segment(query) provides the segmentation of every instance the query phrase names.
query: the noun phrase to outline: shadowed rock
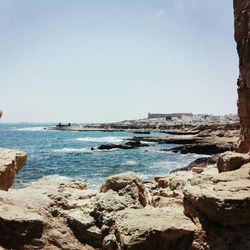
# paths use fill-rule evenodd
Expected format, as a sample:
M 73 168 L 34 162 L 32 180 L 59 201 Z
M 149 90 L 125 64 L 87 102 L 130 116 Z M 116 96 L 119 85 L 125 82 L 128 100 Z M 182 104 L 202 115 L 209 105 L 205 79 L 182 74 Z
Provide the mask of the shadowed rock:
M 186 154 L 188 153 L 203 154 L 210 155 L 222 153 L 228 151 L 232 149 L 232 145 L 219 145 L 208 143 L 204 144 L 200 144 L 186 145 L 169 149 L 162 150 L 165 151 L 170 151 L 170 152 Z
M 43 220 L 41 216 L 36 213 L 32 212 L 20 207 L 8 204 L 0 204 L 0 245 L 1 245 L 7 248 L 11 248 L 20 249 L 21 246 L 29 243 L 36 238 L 40 238 L 42 234 L 43 230 Z

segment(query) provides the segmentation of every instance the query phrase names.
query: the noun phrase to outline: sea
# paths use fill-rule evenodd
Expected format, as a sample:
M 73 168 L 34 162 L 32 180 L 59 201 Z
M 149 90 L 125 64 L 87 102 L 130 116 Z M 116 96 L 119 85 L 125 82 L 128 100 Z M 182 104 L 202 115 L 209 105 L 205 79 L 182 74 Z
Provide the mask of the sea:
M 126 150 L 122 149 L 102 150 L 91 150 L 91 146 L 95 148 L 103 144 L 107 144 L 114 143 L 118 144 L 129 138 L 136 136 L 148 136 L 125 132 L 105 132 L 101 131 L 89 132 L 67 131 L 55 131 L 45 129 L 55 126 L 54 124 L 29 124 L 25 123 L 13 124 L 6 124 L 0 123 L 0 147 L 21 149 L 27 152 L 28 156 L 26 164 L 21 170 L 17 176 L 13 187 L 18 188 L 25 187 L 38 180 L 50 176 L 54 176 L 60 178 L 70 178 L 79 180 L 84 182 L 90 187 L 94 188 L 99 185 L 109 176 L 124 172 L 131 171 L 138 175 L 143 180 L 151 180 L 156 176 L 168 175 L 174 169 L 186 166 L 193 161 L 202 156 L 194 154 L 183 154 L 160 151 L 163 149 L 174 147 L 178 145 L 159 144 L 151 143 L 149 147 L 144 147 Z M 167 136 L 166 133 L 151 132 L 150 136 Z

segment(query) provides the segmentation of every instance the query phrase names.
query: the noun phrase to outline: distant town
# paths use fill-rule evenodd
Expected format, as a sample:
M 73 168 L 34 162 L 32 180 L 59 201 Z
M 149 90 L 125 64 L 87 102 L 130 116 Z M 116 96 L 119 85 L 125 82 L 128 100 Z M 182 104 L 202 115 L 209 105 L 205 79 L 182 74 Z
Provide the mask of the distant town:
M 154 125 L 158 126 L 165 125 L 171 125 L 192 124 L 196 125 L 211 124 L 218 124 L 235 123 L 239 122 L 239 118 L 238 115 L 234 114 L 221 115 L 203 114 L 181 113 L 148 113 L 148 114 L 147 118 L 136 120 L 128 120 L 120 122 L 124 125 L 135 125 L 139 123 L 141 124 L 148 125 Z
M 186 113 L 168 113 L 164 114 L 154 113 L 148 113 L 148 115 L 147 119 L 155 119 L 159 120 L 160 119 L 174 123 L 218 123 L 239 122 L 239 118 L 238 115 L 234 114 L 220 115 L 198 114 Z

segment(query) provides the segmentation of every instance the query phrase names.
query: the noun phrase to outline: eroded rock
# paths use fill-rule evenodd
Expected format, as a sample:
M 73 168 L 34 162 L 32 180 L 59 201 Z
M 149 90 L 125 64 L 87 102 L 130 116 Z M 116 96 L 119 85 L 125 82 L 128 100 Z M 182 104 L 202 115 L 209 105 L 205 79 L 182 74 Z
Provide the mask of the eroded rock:
M 12 185 L 14 181 L 17 174 L 23 166 L 25 163 L 27 158 L 27 154 L 24 151 L 11 149 L 0 148 L 0 190 L 8 190 Z
M 146 206 L 150 201 L 150 195 L 148 191 L 144 186 L 141 181 L 135 174 L 131 172 L 126 172 L 128 173 L 124 173 L 112 176 L 106 179 L 106 181 L 102 184 L 100 188 L 100 192 L 106 192 L 110 189 L 114 191 L 119 192 L 120 195 L 124 194 L 128 194 L 132 197 L 133 196 L 137 196 L 142 206 Z
M 7 248 L 12 248 L 19 249 L 22 245 L 31 243 L 35 238 L 41 238 L 43 230 L 43 218 L 38 214 L 34 212 L 29 211 L 26 209 L 16 206 L 8 204 L 2 204 L 1 202 L 0 207 L 0 245 L 1 245 Z
M 234 152 L 227 152 L 219 156 L 217 165 L 219 172 L 231 171 L 234 170 L 238 169 L 243 165 L 246 163 L 250 162 L 250 155 L 248 154 L 242 154 Z
M 239 148 L 240 152 L 250 152 L 250 62 L 249 58 L 250 48 L 250 40 L 249 36 L 250 26 L 250 15 L 249 11 L 250 5 L 250 0 L 234 0 L 234 14 L 235 40 L 237 44 L 237 50 L 239 58 L 239 76 L 237 84 L 238 86 L 238 113 L 240 118 L 241 130 L 241 142 Z
M 190 180 L 190 181 L 184 188 L 185 202 L 187 206 L 193 206 L 215 223 L 219 223 L 225 225 L 233 225 L 250 224 L 250 216 L 249 212 L 250 206 L 250 163 L 243 165 L 240 169 L 234 171 L 226 172 L 215 175 L 201 175 Z
M 117 236 L 121 249 L 143 249 L 147 250 L 156 249 L 187 249 L 191 244 L 195 228 L 195 227 L 191 220 L 183 214 L 183 208 L 176 206 L 177 207 L 156 208 L 149 206 L 142 209 L 125 209 L 117 214 L 115 223 Z

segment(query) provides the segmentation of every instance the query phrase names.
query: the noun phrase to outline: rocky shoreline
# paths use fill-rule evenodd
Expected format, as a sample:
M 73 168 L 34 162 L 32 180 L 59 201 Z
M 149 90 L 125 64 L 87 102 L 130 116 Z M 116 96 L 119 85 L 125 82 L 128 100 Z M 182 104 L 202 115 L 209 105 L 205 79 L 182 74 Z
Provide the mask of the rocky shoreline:
M 156 177 L 151 181 L 143 182 L 133 173 L 125 173 L 109 177 L 98 189 L 88 189 L 85 183 L 68 179 L 44 178 L 25 188 L 17 189 L 10 188 L 17 173 L 25 163 L 27 155 L 23 151 L 3 149 L 0 150 L 0 210 L 0 233 L 0 245 L 5 249 L 100 249 L 106 250 L 125 249 L 143 249 L 147 250 L 156 249 L 209 249 L 212 240 L 214 249 L 220 249 L 221 242 L 210 233 L 211 228 L 226 236 L 222 243 L 227 247 L 235 243 L 235 239 L 226 240 L 231 229 L 235 231 L 237 236 L 242 238 L 242 246 L 248 246 L 248 235 L 242 233 L 234 223 L 226 226 L 223 220 L 215 220 L 223 213 L 233 214 L 238 212 L 246 214 L 244 206 L 236 211 L 234 202 L 236 198 L 247 204 L 248 179 L 247 175 L 249 167 L 250 157 L 227 153 L 219 157 L 219 153 L 235 149 L 239 138 L 238 124 L 232 125 L 215 125 L 198 128 L 189 125 L 173 128 L 173 132 L 159 137 L 148 135 L 151 131 L 140 131 L 139 134 L 147 133 L 147 136 L 136 136 L 125 141 L 121 144 L 106 144 L 98 146 L 98 150 L 108 150 L 114 148 L 118 148 L 127 150 L 139 147 L 146 147 L 153 143 L 180 145 L 164 151 L 170 151 L 184 153 L 199 153 L 209 155 L 212 157 L 201 157 L 187 167 L 175 170 L 167 176 Z M 230 192 L 223 185 L 225 177 L 231 188 L 229 199 L 221 192 L 220 203 L 202 191 L 204 182 L 212 190 L 217 186 L 226 193 Z M 238 180 L 238 186 L 234 186 L 236 176 L 235 171 L 239 172 L 244 185 Z M 211 201 L 211 211 L 203 209 L 205 200 Z M 248 228 L 249 224 L 248 216 L 244 215 L 241 222 Z M 228 175 L 218 173 L 233 169 Z M 238 170 L 234 170 L 247 163 L 247 166 Z M 240 196 L 235 197 L 235 193 Z
M 91 250 L 95 249 L 112 250 L 181 250 L 185 249 L 206 250 L 250 249 L 250 146 L 250 112 L 249 41 L 250 19 L 249 14 L 250 0 L 234 0 L 235 36 L 240 62 L 240 74 L 238 82 L 240 129 L 240 147 L 237 146 L 239 135 L 239 125 L 224 125 L 204 126 L 199 128 L 190 126 L 170 128 L 160 128 L 152 127 L 142 128 L 102 127 L 102 131 L 114 129 L 130 129 L 134 131 L 147 132 L 157 129 L 173 134 L 164 138 L 144 137 L 134 137 L 131 143 L 139 146 L 143 142 L 186 144 L 172 150 L 183 153 L 194 151 L 209 154 L 220 153 L 225 150 L 230 149 L 238 152 L 229 151 L 197 160 L 184 169 L 180 169 L 166 176 L 159 176 L 148 182 L 143 182 L 133 173 L 124 173 L 107 178 L 98 189 L 88 189 L 85 183 L 68 179 L 44 178 L 26 188 L 18 189 L 10 189 L 15 176 L 26 161 L 26 153 L 14 150 L 0 149 L 0 249 L 81 249 Z M 101 130 L 94 126 L 88 129 Z
M 250 181 L 249 177 L 250 169 L 250 158 L 237 153 L 229 152 L 219 157 L 218 166 L 212 161 L 210 165 L 204 164 L 202 171 L 197 171 L 196 166 L 188 168 L 192 171 L 178 171 L 167 176 L 156 177 L 153 181 L 143 183 L 134 173 L 125 173 L 109 177 L 98 189 L 88 189 L 84 183 L 68 179 L 44 178 L 28 187 L 20 189 L 11 189 L 7 191 L 0 191 L 0 231 L 5 233 L 0 235 L 0 245 L 7 249 L 105 249 L 109 250 L 121 249 L 227 249 L 236 245 L 241 249 L 248 249 L 250 237 L 248 233 L 250 228 L 249 205 Z M 233 166 L 237 165 L 237 169 L 227 172 Z

